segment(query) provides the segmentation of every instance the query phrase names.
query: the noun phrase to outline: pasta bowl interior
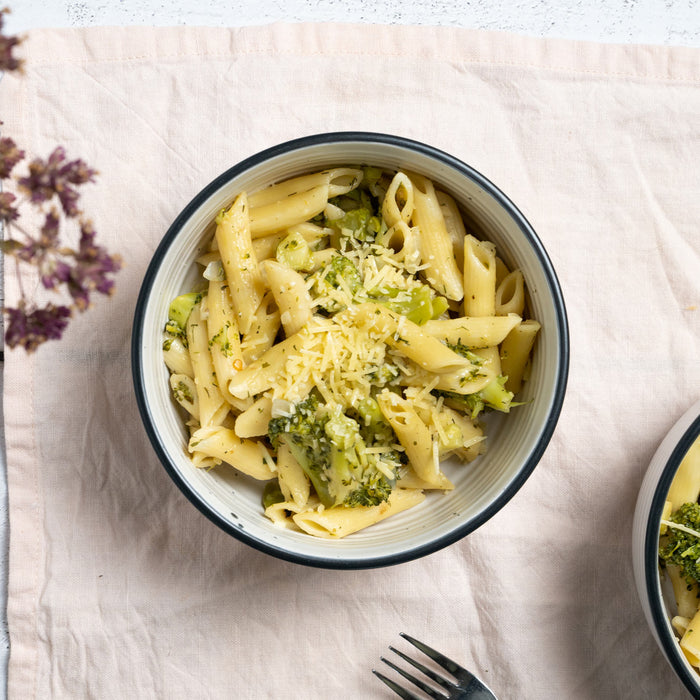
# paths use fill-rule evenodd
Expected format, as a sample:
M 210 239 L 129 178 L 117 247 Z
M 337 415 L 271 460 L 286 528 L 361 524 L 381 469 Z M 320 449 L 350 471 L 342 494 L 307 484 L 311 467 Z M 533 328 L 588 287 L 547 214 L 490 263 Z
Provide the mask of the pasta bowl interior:
M 307 137 L 275 146 L 232 167 L 202 190 L 174 221 L 152 258 L 137 302 L 132 343 L 132 363 L 136 395 L 145 428 L 163 465 L 187 497 L 218 526 L 251 546 L 286 560 L 327 568 L 368 568 L 400 563 L 431 553 L 467 535 L 503 507 L 531 474 L 552 436 L 563 402 L 568 370 L 568 332 L 564 303 L 554 269 L 538 237 L 518 209 L 485 177 L 455 158 L 430 146 L 398 137 L 372 133 L 346 132 Z M 334 438 L 327 460 L 341 460 L 332 449 L 352 447 L 354 461 L 330 475 L 307 472 L 307 493 L 301 495 L 299 441 L 290 439 L 290 423 L 304 416 L 297 404 L 315 394 L 327 408 L 351 376 L 373 388 L 369 403 L 358 396 L 348 399 L 354 421 L 327 409 L 323 430 Z M 495 368 L 511 359 L 510 375 L 527 375 L 510 411 L 481 411 L 478 429 L 448 406 L 465 384 L 480 390 L 488 383 L 502 398 L 505 378 Z M 526 290 L 525 313 L 503 313 L 495 320 L 493 297 L 482 309 L 478 284 L 463 297 L 465 248 L 474 244 L 475 266 L 489 270 L 492 297 L 498 261 L 500 281 L 514 275 L 501 296 L 504 306 Z M 188 298 L 183 368 L 176 357 L 167 367 L 164 361 L 164 325 L 173 322 L 172 300 Z M 364 249 L 366 239 L 377 249 L 380 239 L 399 269 L 415 274 L 411 289 L 397 292 L 393 284 L 394 265 L 371 259 Z M 522 330 L 535 346 L 522 352 L 514 341 L 510 353 L 483 346 L 498 325 L 502 338 L 527 321 Z M 360 327 L 375 345 L 358 351 L 334 345 L 340 327 Z M 466 336 L 442 336 L 447 317 L 481 318 Z M 384 443 L 366 436 L 374 415 L 395 431 Z M 358 250 L 350 270 L 333 268 L 349 237 Z M 314 385 L 304 355 L 317 357 L 331 373 Z M 258 411 L 281 438 L 257 438 L 254 411 Z M 362 219 L 357 202 L 380 201 L 380 210 Z M 322 247 L 313 243 L 319 229 L 331 232 Z M 455 244 L 454 230 L 464 222 L 468 235 Z M 289 225 L 301 207 L 305 229 Z M 308 518 L 299 503 L 308 510 L 314 497 L 322 502 Z M 276 334 L 261 351 L 255 350 L 257 339 Z M 349 490 L 361 468 L 363 489 Z M 366 283 L 370 261 L 379 281 Z M 392 390 L 404 373 L 410 386 Z M 185 421 L 199 396 L 195 420 Z M 229 398 L 212 404 L 210 391 Z M 307 440 L 304 455 L 317 459 Z M 208 359 L 201 368 L 196 346 Z M 303 350 L 289 360 L 303 336 Z M 216 420 L 225 427 L 202 429 Z M 304 247 L 305 263 L 294 256 Z M 452 416 L 451 422 L 424 416 Z M 449 434 L 459 436 L 449 450 Z M 202 302 L 203 267 L 206 301 Z M 334 476 L 347 467 L 349 476 Z
M 700 587 L 696 580 L 699 575 L 700 539 L 693 536 L 692 531 L 700 534 L 700 508 L 697 504 L 700 493 L 700 402 L 697 402 L 680 418 L 661 442 L 650 463 L 641 486 L 635 510 L 633 526 L 633 563 L 636 586 L 648 624 L 663 654 L 685 686 L 696 697 L 700 697 Z

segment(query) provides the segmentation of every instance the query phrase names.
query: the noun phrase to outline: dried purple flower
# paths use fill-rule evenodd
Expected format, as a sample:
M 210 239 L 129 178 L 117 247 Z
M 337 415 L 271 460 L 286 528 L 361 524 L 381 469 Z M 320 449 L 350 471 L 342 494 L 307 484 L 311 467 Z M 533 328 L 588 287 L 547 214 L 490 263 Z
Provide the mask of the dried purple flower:
M 21 43 L 21 39 L 16 36 L 7 36 L 2 33 L 4 26 L 4 15 L 10 12 L 9 8 L 4 8 L 0 10 L 0 71 L 12 72 L 21 70 L 23 64 L 22 60 L 17 58 L 13 54 L 14 49 Z
M 0 221 L 8 223 L 19 217 L 18 209 L 12 204 L 15 202 L 16 198 L 14 194 L 7 192 L 0 192 Z
M 47 161 L 37 158 L 29 163 L 29 175 L 18 179 L 18 184 L 29 196 L 31 202 L 38 204 L 50 201 L 54 195 L 58 197 L 64 212 L 68 217 L 76 217 L 80 212 L 77 206 L 79 195 L 74 186 L 93 181 L 98 171 L 90 168 L 81 160 L 66 161 L 65 150 L 59 146 L 52 152 Z
M 14 166 L 24 158 L 24 151 L 18 148 L 14 140 L 8 137 L 0 138 L 0 178 L 4 179 L 9 177 Z
M 20 346 L 30 353 L 47 340 L 60 339 L 74 310 L 83 311 L 89 308 L 91 293 L 111 294 L 114 284 L 111 276 L 121 268 L 120 256 L 111 255 L 95 242 L 96 234 L 91 222 L 84 218 L 79 207 L 79 186 L 94 181 L 97 172 L 80 159 L 68 160 L 64 149 L 59 146 L 46 159 L 36 158 L 30 162 L 26 176 L 15 178 L 20 191 L 28 196 L 28 203 L 44 216 L 43 222 L 36 233 L 23 232 L 19 238 L 12 235 L 19 213 L 16 196 L 9 192 L 0 192 L 0 251 L 16 259 L 20 297 L 16 308 L 4 308 L 7 319 L 5 338 L 9 348 Z M 61 293 L 72 300 L 65 304 L 48 303 L 42 307 L 26 298 L 22 286 L 22 268 L 25 264 L 36 268 L 42 287 L 53 293 Z M 9 9 L 0 10 L 0 71 L 20 71 L 22 62 L 12 54 L 20 39 L 2 34 L 5 16 Z M 4 180 L 12 176 L 15 167 L 26 155 L 11 138 L 3 137 L 0 141 L 0 179 Z M 76 224 L 80 234 L 77 250 L 60 241 L 63 225 L 72 222 Z
M 106 276 L 115 273 L 122 267 L 122 261 L 119 255 L 109 255 L 105 248 L 96 244 L 95 239 L 96 234 L 92 222 L 84 219 L 81 223 L 81 235 L 78 252 L 76 259 L 78 265 L 82 268 L 84 281 L 88 284 L 89 288 L 97 291 L 102 294 L 111 294 L 113 290 L 113 281 Z
M 28 309 L 26 305 L 22 300 L 17 308 L 6 308 L 8 323 L 5 336 L 8 347 L 13 348 L 19 346 L 24 348 L 27 352 L 33 352 L 39 345 L 48 340 L 60 339 L 71 315 L 71 311 L 68 307 L 49 303 L 43 308 Z

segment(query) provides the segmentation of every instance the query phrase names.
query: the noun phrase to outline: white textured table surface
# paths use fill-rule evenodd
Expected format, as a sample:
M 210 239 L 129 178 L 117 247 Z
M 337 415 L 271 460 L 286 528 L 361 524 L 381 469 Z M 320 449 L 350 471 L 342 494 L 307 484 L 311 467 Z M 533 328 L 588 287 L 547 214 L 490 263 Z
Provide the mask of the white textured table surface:
M 561 0 L 493 0 L 489 3 L 463 2 L 456 0 L 214 0 L 202 4 L 193 0 L 115 0 L 64 0 L 60 2 L 40 2 L 36 0 L 18 0 L 9 3 L 11 12 L 7 19 L 8 33 L 23 33 L 41 27 L 60 27 L 106 25 L 184 25 L 229 26 L 255 25 L 286 21 L 297 22 L 324 21 L 395 24 L 451 25 L 477 29 L 507 31 L 533 36 L 620 43 L 644 43 L 700 47 L 700 3 L 696 0 Z M 7 503 L 3 425 L 0 420 L 0 575 L 0 601 L 6 599 L 7 561 Z M 6 674 L 9 645 L 3 602 L 0 623 L 0 688 L 6 697 Z M 0 395 L 2 391 L 2 373 L 0 373 Z M 0 298 L 2 294 L 2 280 L 0 274 Z
M 149 25 L 197 25 L 220 26 L 253 25 L 281 21 L 328 21 L 421 24 L 441 24 L 491 30 L 503 30 L 531 35 L 621 43 L 646 43 L 700 46 L 700 8 L 696 0 L 494 0 L 490 2 L 464 2 L 456 0 L 213 0 L 203 3 L 187 0 L 64 0 L 60 2 L 40 2 L 36 0 L 18 0 L 10 3 L 12 12 L 8 25 L 12 31 L 22 31 L 37 27 L 144 24 Z

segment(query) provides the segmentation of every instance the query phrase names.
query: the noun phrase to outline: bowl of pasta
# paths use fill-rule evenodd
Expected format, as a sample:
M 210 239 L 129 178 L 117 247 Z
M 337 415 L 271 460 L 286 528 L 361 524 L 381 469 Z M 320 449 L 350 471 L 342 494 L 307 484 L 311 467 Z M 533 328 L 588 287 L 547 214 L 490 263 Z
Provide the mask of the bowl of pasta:
M 633 526 L 633 563 L 636 585 L 648 624 L 662 652 L 687 689 L 696 697 L 700 696 L 700 503 L 700 402 L 696 402 L 675 424 L 657 448 L 642 482 L 635 510 Z
M 431 553 L 464 537 L 502 508 L 531 474 L 551 438 L 562 406 L 568 373 L 568 330 L 564 302 L 553 266 L 539 238 L 513 203 L 485 177 L 461 161 L 431 146 L 396 136 L 362 132 L 343 132 L 310 136 L 278 145 L 235 165 L 204 188 L 178 215 L 152 257 L 137 301 L 132 340 L 133 377 L 140 413 L 153 447 L 172 479 L 199 510 L 225 531 L 257 549 L 289 561 L 326 568 L 368 568 L 396 564 Z

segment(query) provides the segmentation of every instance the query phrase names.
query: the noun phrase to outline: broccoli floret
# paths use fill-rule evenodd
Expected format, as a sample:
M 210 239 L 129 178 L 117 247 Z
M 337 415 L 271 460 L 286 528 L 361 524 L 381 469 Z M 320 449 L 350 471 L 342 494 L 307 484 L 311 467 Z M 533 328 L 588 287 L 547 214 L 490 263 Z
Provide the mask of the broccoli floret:
M 285 499 L 277 479 L 272 480 L 267 482 L 263 489 L 262 501 L 263 507 L 266 509 L 272 505 L 283 502 Z
M 279 440 L 284 440 L 294 457 L 307 475 L 322 502 L 326 504 L 332 501 L 326 473 L 330 455 L 330 445 L 324 429 L 327 418 L 319 409 L 319 401 L 313 393 L 305 400 L 296 405 L 291 415 L 272 418 L 268 425 L 268 435 L 274 449 L 278 448 Z
M 335 255 L 329 263 L 324 274 L 324 280 L 332 286 L 337 288 L 341 285 L 340 278 L 342 278 L 345 284 L 353 295 L 361 288 L 362 284 L 360 274 L 354 263 L 349 259 L 341 255 Z
M 341 289 L 346 290 L 353 296 L 362 288 L 362 280 L 358 269 L 350 259 L 342 255 L 334 255 L 326 265 L 312 275 L 311 293 L 318 297 L 330 297 L 320 305 L 329 313 L 336 313 L 344 308 L 340 302 L 333 299 L 333 290 Z
M 356 408 L 359 416 L 359 421 L 360 431 L 366 443 L 371 444 L 379 443 L 382 444 L 391 444 L 395 439 L 393 430 L 382 414 L 379 405 L 375 399 L 371 397 L 365 397 L 359 401 Z
M 377 216 L 372 214 L 370 209 L 364 206 L 352 209 L 339 218 L 326 220 L 327 225 L 339 231 L 342 235 L 364 243 L 374 241 L 377 235 L 382 229 L 381 219 Z
M 667 523 L 667 534 L 663 536 L 659 551 L 659 555 L 662 560 L 679 566 L 683 577 L 689 586 L 700 582 L 700 504 L 691 502 L 682 505 L 673 513 Z M 672 526 L 669 522 L 678 524 L 692 531 L 692 533 Z
M 504 413 L 508 413 L 512 407 L 522 404 L 512 401 L 514 394 L 505 389 L 505 384 L 508 376 L 499 375 L 490 381 L 484 388 L 477 392 L 464 395 L 449 391 L 433 390 L 433 394 L 437 396 L 443 396 L 449 404 L 470 415 L 473 420 L 477 418 L 482 411 L 489 410 L 494 410 Z
M 440 296 L 434 296 L 429 287 L 422 284 L 407 290 L 403 290 L 392 287 L 384 287 L 372 291 L 368 294 L 372 300 L 385 306 L 391 310 L 404 316 L 418 325 L 422 325 L 428 321 L 439 317 L 447 310 L 448 306 L 447 300 Z
M 383 171 L 381 168 L 370 166 L 364 166 L 363 169 L 363 177 L 362 184 L 369 189 L 373 188 L 377 183 L 383 175 Z
M 375 506 L 387 500 L 391 493 L 395 479 L 389 479 L 378 466 L 379 456 L 366 452 L 366 446 L 378 442 L 384 444 L 395 441 L 391 427 L 384 420 L 376 405 L 378 417 L 368 402 L 377 403 L 372 399 L 364 399 L 358 407 L 359 416 L 368 416 L 359 422 L 344 414 L 337 407 L 331 414 L 325 429 L 333 445 L 331 457 L 338 498 L 337 502 L 350 507 L 359 506 Z M 398 464 L 398 459 L 391 458 L 391 464 Z
M 373 203 L 370 193 L 363 187 L 359 187 L 345 194 L 330 198 L 329 203 L 347 212 L 358 209 L 367 209 L 372 215 L 376 215 L 377 210 Z M 331 226 L 334 220 L 328 218 L 327 225 Z
M 385 476 L 376 470 L 370 471 L 366 470 L 362 481 L 346 498 L 343 504 L 349 507 L 364 506 L 376 506 L 389 499 L 394 484 L 388 480 Z
M 202 293 L 191 292 L 176 297 L 171 303 L 169 307 L 168 320 L 165 326 L 165 330 L 168 335 L 172 337 L 180 337 L 186 344 L 186 328 L 189 317 L 194 307 L 202 300 Z
M 313 262 L 311 251 L 307 241 L 299 232 L 290 232 L 278 245 L 276 251 L 276 258 L 280 263 L 288 266 L 295 270 L 307 271 L 311 269 Z
M 340 407 L 329 408 L 319 402 L 314 394 L 296 405 L 291 415 L 272 418 L 267 431 L 273 446 L 277 447 L 281 439 L 285 441 L 293 455 L 309 478 L 321 502 L 327 507 L 339 505 L 353 506 L 362 505 L 376 505 L 388 499 L 394 484 L 394 479 L 387 477 L 379 467 L 380 458 L 391 469 L 395 466 L 394 462 L 378 455 L 365 453 L 366 444 L 357 421 L 343 413 Z

